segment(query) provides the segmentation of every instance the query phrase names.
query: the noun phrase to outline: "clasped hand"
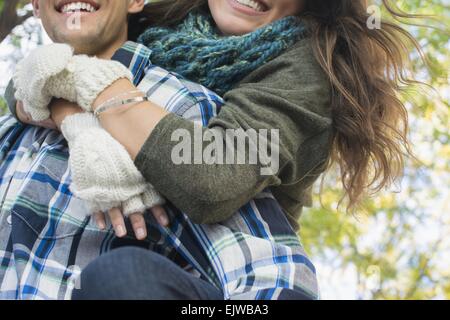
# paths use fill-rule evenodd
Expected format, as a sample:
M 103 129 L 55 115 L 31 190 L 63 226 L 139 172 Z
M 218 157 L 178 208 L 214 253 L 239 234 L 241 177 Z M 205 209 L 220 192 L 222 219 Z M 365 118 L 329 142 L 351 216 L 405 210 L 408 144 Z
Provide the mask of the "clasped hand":
M 126 235 L 124 216 L 129 217 L 137 238 L 146 239 L 147 233 L 143 211 L 150 209 L 158 222 L 165 227 L 169 221 L 166 213 L 161 206 L 164 202 L 164 198 L 158 194 L 150 184 L 146 183 L 123 146 L 115 140 L 102 128 L 92 113 L 92 106 L 97 97 L 109 86 L 119 79 L 131 79 L 131 72 L 118 62 L 83 56 L 73 55 L 73 49 L 61 43 L 38 48 L 19 64 L 13 78 L 16 91 L 16 98 L 22 102 L 18 104 L 17 112 L 20 119 L 25 122 L 50 128 L 60 128 L 68 142 L 70 151 L 69 163 L 71 168 L 73 182 L 70 188 L 74 195 L 86 201 L 95 213 L 94 217 L 100 229 L 106 228 L 106 220 L 103 212 L 107 211 L 117 236 L 122 237 Z

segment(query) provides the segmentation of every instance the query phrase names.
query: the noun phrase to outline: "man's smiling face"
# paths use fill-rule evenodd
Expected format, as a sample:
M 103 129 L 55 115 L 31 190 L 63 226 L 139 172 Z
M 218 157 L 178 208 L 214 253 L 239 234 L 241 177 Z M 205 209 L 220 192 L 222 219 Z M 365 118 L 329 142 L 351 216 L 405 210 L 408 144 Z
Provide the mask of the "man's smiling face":
M 81 53 L 95 55 L 107 51 L 109 47 L 125 42 L 127 40 L 128 26 L 128 15 L 142 10 L 145 0 L 37 0 L 32 1 L 37 16 L 41 18 L 44 27 L 49 36 L 54 42 L 71 44 L 77 53 Z

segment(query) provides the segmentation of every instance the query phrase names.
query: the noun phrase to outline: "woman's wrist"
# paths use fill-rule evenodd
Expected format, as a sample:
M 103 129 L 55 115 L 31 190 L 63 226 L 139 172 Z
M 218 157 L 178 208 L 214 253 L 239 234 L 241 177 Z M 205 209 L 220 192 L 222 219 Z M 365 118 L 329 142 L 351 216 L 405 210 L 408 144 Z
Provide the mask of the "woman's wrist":
M 15 115 L 18 120 L 22 123 L 44 128 L 56 130 L 58 129 L 53 120 L 52 119 L 48 119 L 44 121 L 39 122 L 33 121 L 31 117 L 28 113 L 24 111 L 23 104 L 21 101 L 17 101 L 16 107 L 15 109 L 16 115 Z
M 93 111 L 94 111 L 104 103 L 112 99 L 117 96 L 123 95 L 124 92 L 132 92 L 136 90 L 137 90 L 133 83 L 127 79 L 123 78 L 116 81 L 112 84 L 100 94 L 94 102 L 92 106 Z
M 115 111 L 109 110 L 100 114 L 99 119 L 102 126 L 107 131 L 126 148 L 133 160 L 134 160 L 147 139 L 161 119 L 165 117 L 168 113 L 162 108 L 149 101 L 145 101 L 129 105 L 125 105 L 119 108 Z M 94 102 L 92 108 L 94 112 L 106 102 L 117 97 L 123 96 L 124 94 L 136 91 L 137 89 L 129 79 L 121 79 L 115 82 L 100 94 Z
M 84 113 L 84 110 L 80 108 L 77 104 L 69 102 L 65 100 L 61 99 L 54 99 L 51 103 L 49 107 L 51 112 L 51 117 L 53 121 L 59 130 L 60 130 L 62 123 L 66 117 L 76 114 L 80 113 Z

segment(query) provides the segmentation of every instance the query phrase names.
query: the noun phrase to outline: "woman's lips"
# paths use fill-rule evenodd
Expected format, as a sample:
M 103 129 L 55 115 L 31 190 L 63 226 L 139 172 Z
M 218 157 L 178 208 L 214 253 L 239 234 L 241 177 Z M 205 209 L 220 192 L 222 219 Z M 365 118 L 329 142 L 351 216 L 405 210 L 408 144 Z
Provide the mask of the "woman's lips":
M 231 7 L 237 11 L 238 11 L 244 14 L 252 16 L 257 16 L 266 15 L 270 9 L 271 8 L 266 8 L 268 7 L 264 5 L 264 11 L 258 11 L 255 9 L 240 3 L 236 0 L 227 0 Z

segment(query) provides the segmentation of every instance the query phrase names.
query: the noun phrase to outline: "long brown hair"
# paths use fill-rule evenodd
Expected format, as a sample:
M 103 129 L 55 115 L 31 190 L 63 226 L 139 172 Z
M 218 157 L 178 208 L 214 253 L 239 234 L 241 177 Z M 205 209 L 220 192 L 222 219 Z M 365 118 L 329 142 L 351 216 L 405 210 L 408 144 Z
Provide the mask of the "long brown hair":
M 335 135 L 329 165 L 338 164 L 349 209 L 356 208 L 365 195 L 377 192 L 394 181 L 403 174 L 405 155 L 411 154 L 407 137 L 408 131 L 408 112 L 398 96 L 403 86 L 415 82 L 408 78 L 408 55 L 412 46 L 421 52 L 420 47 L 411 35 L 396 23 L 382 20 L 379 28 L 369 28 L 367 24 L 369 17 L 367 0 L 306 0 L 305 10 L 301 14 L 310 27 L 312 45 L 317 61 L 328 76 L 332 86 L 331 103 Z M 130 28 L 139 31 L 151 25 L 175 25 L 185 18 L 188 12 L 194 9 L 207 10 L 207 0 L 165 0 L 148 4 L 145 10 Z M 387 0 L 383 0 L 383 5 L 393 18 L 405 18 L 412 17 L 401 11 Z

